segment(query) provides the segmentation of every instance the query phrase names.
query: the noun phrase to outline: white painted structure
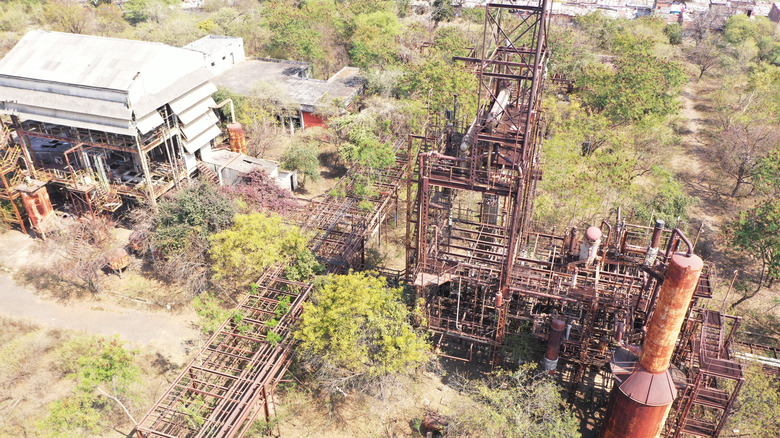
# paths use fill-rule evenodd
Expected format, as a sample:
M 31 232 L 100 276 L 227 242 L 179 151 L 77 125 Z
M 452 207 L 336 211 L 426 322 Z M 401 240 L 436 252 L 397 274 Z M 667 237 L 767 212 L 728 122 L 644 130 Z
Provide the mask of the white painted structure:
M 197 52 L 201 54 L 203 58 L 203 63 L 215 76 L 230 69 L 234 65 L 242 62 L 246 60 L 243 38 L 213 35 L 209 35 L 186 45 L 182 48 Z

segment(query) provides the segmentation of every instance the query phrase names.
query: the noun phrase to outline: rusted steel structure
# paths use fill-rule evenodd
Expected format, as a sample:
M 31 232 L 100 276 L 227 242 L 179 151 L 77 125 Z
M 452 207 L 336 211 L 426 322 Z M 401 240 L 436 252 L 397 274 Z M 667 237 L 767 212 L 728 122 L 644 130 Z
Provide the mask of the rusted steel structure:
M 273 391 L 289 366 L 294 345 L 291 330 L 312 290 L 314 284 L 290 281 L 284 278 L 284 266 L 278 265 L 266 271 L 234 310 L 230 319 L 226 320 L 139 423 L 135 432 L 139 438 L 162 437 L 239 437 L 244 435 L 252 421 L 260 415 L 268 421 L 273 413 Z M 293 215 L 299 217 L 302 228 L 312 236 L 311 247 L 330 272 L 337 273 L 360 267 L 364 260 L 365 245 L 376 236 L 381 237 L 384 224 L 396 207 L 398 191 L 408 165 L 407 155 L 400 150 L 395 165 L 381 171 L 359 166 L 353 167 L 331 192 L 322 199 L 309 203 Z M 356 194 L 356 185 L 372 185 L 368 194 L 362 189 Z
M 380 246 L 387 233 L 387 220 L 392 218 L 391 223 L 398 223 L 398 196 L 409 168 L 409 152 L 402 149 L 404 141 L 395 145 L 396 159 L 393 165 L 379 170 L 360 165 L 353 166 L 334 189 L 320 199 L 315 199 L 308 203 L 308 214 L 303 214 L 299 223 L 303 229 L 313 233 L 312 249 L 327 266 L 331 272 L 345 272 L 352 268 L 357 268 L 365 264 L 365 253 L 367 242 L 377 236 Z
M 616 353 L 613 358 L 612 367 L 615 383 L 605 419 L 600 431 L 600 438 L 625 437 L 657 437 L 661 431 L 677 392 L 669 367 L 679 334 L 686 317 L 703 268 L 703 261 L 693 254 L 691 244 L 686 240 L 689 252 L 673 254 L 670 259 L 652 316 L 647 327 L 647 333 L 641 347 L 637 346 Z
M 0 220 L 9 228 L 13 225 L 20 227 L 21 231 L 26 233 L 25 221 L 26 217 L 24 210 L 20 208 L 18 200 L 22 194 L 14 188 L 22 182 L 24 175 L 18 170 L 24 168 L 25 159 L 22 155 L 22 150 L 20 146 L 11 141 L 9 132 L 6 128 L 4 124 L 0 123 L 0 184 L 0 201 L 6 201 L 0 204 Z
M 542 0 L 523 4 L 512 1 L 487 3 L 481 52 L 478 56 L 454 58 L 473 66 L 478 79 L 478 113 L 468 126 L 451 123 L 446 129 L 428 131 L 425 136 L 410 136 L 410 149 L 421 151 L 416 164 L 416 178 L 409 179 L 408 194 L 407 276 L 417 288 L 419 297 L 431 302 L 424 292 L 428 286 L 450 285 L 464 305 L 474 302 L 478 312 L 463 320 L 430 313 L 431 329 L 437 332 L 488 345 L 492 348 L 495 358 L 502 343 L 512 296 L 512 272 L 523 249 L 522 241 L 529 230 L 536 184 L 539 177 L 539 145 L 544 123 L 541 108 L 541 98 L 548 55 L 547 42 L 550 2 Z
M 484 34 L 480 55 L 453 58 L 473 67 L 479 83 L 477 115 L 472 119 L 459 120 L 457 105 L 444 123 L 431 123 L 422 135 L 409 135 L 409 149 L 418 152 L 407 182 L 407 282 L 415 287 L 415 295 L 442 356 L 470 361 L 477 355 L 494 365 L 506 359 L 516 336 L 529 330 L 547 349 L 542 363 L 551 373 L 562 359 L 573 396 L 586 370 L 600 369 L 615 361 L 616 392 L 624 395 L 611 410 L 622 412 L 604 425 L 603 436 L 629 436 L 616 425 L 631 424 L 644 430 L 653 437 L 666 426 L 665 434 L 691 434 L 700 409 L 685 408 L 712 379 L 697 368 L 675 373 L 680 381 L 676 387 L 668 367 L 680 364 L 680 354 L 672 354 L 683 325 L 682 339 L 690 336 L 697 324 L 687 321 L 691 312 L 698 312 L 700 300 L 712 297 L 712 270 L 691 253 L 702 229 L 679 223 L 669 226 L 659 219 L 651 226 L 635 225 L 619 211 L 615 217 L 580 231 L 575 226 L 564 231 L 532 222 L 536 184 L 542 174 L 538 161 L 544 117 L 539 104 L 544 87 L 549 3 L 543 0 L 505 1 L 487 3 Z M 676 255 L 683 234 L 677 227 L 693 237 L 686 255 Z M 720 428 L 702 426 L 697 430 L 716 436 Z M 674 324 L 653 314 L 674 315 Z M 721 359 L 730 346 L 716 347 Z M 695 278 L 678 278 L 689 271 L 696 271 Z M 662 290 L 686 290 L 682 297 Z M 721 408 L 724 419 L 732 404 Z M 732 401 L 739 389 L 739 385 L 727 398 Z
M 680 366 L 686 370 L 686 380 L 677 384 L 680 393 L 666 424 L 666 435 L 674 437 L 689 436 L 715 437 L 719 435 L 733 409 L 738 394 L 745 380 L 741 364 L 733 356 L 734 338 L 735 332 L 741 322 L 741 318 L 699 308 L 693 308 L 675 353 L 675 359 Z

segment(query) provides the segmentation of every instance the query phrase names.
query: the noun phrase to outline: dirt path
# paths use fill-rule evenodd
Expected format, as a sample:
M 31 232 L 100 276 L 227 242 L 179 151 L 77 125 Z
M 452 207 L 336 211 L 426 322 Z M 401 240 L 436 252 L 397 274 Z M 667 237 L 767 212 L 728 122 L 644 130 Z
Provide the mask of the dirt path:
M 0 315 L 29 321 L 46 327 L 86 332 L 107 336 L 117 334 L 122 338 L 131 342 L 136 347 L 151 347 L 163 353 L 176 362 L 182 363 L 189 353 L 192 344 L 197 343 L 198 333 L 192 326 L 192 315 L 173 315 L 162 312 L 144 312 L 136 310 L 109 308 L 108 304 L 97 301 L 75 301 L 66 305 L 43 300 L 37 297 L 30 291 L 16 284 L 8 273 L 0 275 Z
M 730 216 L 731 201 L 721 194 L 723 181 L 713 177 L 717 174 L 712 170 L 712 152 L 710 146 L 704 143 L 706 131 L 710 122 L 706 111 L 710 102 L 708 97 L 711 90 L 708 84 L 701 82 L 695 83 L 691 82 L 687 85 L 682 97 L 683 106 L 679 114 L 686 120 L 686 129 L 682 136 L 682 149 L 669 164 L 684 183 L 690 195 L 698 198 L 698 202 L 690 208 L 690 215 L 692 219 L 704 221 L 705 232 L 717 232 L 721 226 Z
M 188 309 L 174 313 L 170 312 L 132 309 L 125 308 L 99 296 L 62 303 L 41 299 L 31 290 L 16 283 L 12 277 L 13 272 L 26 265 L 40 265 L 46 262 L 46 255 L 35 251 L 36 241 L 25 234 L 12 231 L 0 234 L 0 311 L 0 315 L 12 318 L 26 320 L 46 327 L 92 333 L 107 336 L 117 334 L 137 347 L 153 348 L 178 363 L 184 362 L 193 346 L 197 345 L 199 332 L 192 326 L 197 317 L 192 310 Z

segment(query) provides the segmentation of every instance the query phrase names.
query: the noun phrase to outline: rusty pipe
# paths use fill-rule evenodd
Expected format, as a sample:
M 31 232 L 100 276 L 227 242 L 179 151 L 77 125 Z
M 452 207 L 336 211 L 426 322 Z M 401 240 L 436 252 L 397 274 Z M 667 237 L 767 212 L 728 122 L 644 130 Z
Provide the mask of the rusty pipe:
M 689 250 L 687 254 L 677 253 L 672 256 L 657 301 L 653 316 L 649 324 L 642 354 L 639 361 L 643 368 L 654 374 L 661 373 L 667 370 L 680 330 L 699 280 L 703 265 L 702 259 L 690 253 L 690 243 L 682 236 L 680 237 L 688 246 Z
M 573 226 L 570 231 L 570 238 L 568 251 L 570 255 L 574 255 L 576 252 L 576 248 L 577 232 L 578 230 L 576 226 Z
M 550 331 L 548 339 L 548 343 L 546 353 L 543 359 L 543 366 L 550 376 L 554 375 L 556 370 L 559 356 L 559 352 L 566 324 L 565 320 L 558 318 L 553 318 L 550 323 Z
M 604 226 L 608 227 L 607 228 L 606 238 L 603 242 L 606 248 L 609 244 L 612 232 L 612 226 L 606 220 L 602 220 L 602 225 L 601 223 L 600 229 L 603 229 Z
M 657 305 L 649 324 L 642 349 L 616 350 L 611 364 L 615 382 L 606 415 L 599 434 L 600 438 L 630 437 L 635 438 L 656 438 L 662 430 L 677 392 L 669 370 L 669 363 L 683 322 L 703 268 L 703 262 L 698 256 L 692 255 L 690 244 L 678 230 L 674 230 L 689 247 L 689 253 L 676 253 L 672 255 L 658 298 Z
M 676 228 L 673 230 L 669 240 L 669 244 L 666 251 L 665 255 L 665 259 L 668 260 L 670 255 L 675 251 L 676 251 L 677 247 L 675 244 L 675 237 L 679 237 L 686 245 L 688 249 L 685 255 L 689 257 L 692 255 L 693 247 L 688 239 L 680 229 Z

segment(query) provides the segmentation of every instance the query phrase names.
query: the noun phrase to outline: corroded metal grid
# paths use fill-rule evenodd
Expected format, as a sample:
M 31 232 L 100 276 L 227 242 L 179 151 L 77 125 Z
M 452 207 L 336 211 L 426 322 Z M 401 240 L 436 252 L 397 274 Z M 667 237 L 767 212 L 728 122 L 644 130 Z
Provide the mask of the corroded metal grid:
M 275 266 L 266 272 L 202 349 L 140 422 L 136 430 L 138 437 L 227 437 L 242 436 L 255 417 L 261 414 L 268 420 L 271 414 L 272 393 L 289 366 L 294 345 L 291 330 L 314 285 L 284 280 L 284 266 Z M 374 170 L 356 165 L 324 199 L 313 202 L 300 213 L 302 228 L 311 235 L 310 247 L 331 273 L 362 265 L 364 245 L 381 231 L 382 224 L 397 201 L 398 189 L 408 169 L 408 155 L 400 152 L 394 165 L 382 170 Z M 358 196 L 356 184 L 372 184 L 372 196 Z

